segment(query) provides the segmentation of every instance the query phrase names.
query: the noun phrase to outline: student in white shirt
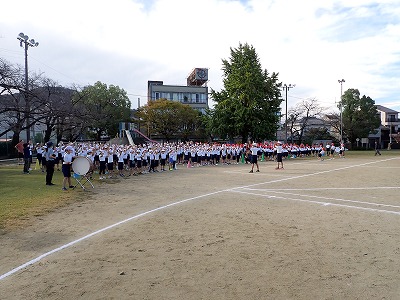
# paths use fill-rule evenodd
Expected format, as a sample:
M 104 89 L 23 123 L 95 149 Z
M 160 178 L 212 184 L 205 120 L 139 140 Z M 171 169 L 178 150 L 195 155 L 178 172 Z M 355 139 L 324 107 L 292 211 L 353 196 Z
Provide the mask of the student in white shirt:
M 72 151 L 72 147 L 71 146 L 67 146 L 65 149 L 65 151 L 62 162 L 62 172 L 64 177 L 63 180 L 63 186 L 62 190 L 66 191 L 67 189 L 66 185 L 68 184 L 69 188 L 73 188 L 74 187 L 71 182 L 71 168 L 73 157 Z
M 111 178 L 113 177 L 114 163 L 114 154 L 112 149 L 109 149 L 107 159 L 108 157 L 107 163 L 107 167 L 109 175 L 109 178 Z
M 162 148 L 160 156 L 161 158 L 161 163 L 160 161 L 161 167 L 161 171 L 165 171 L 166 160 L 167 158 L 167 154 L 164 148 Z
M 99 179 L 103 179 L 105 178 L 106 164 L 106 159 L 107 157 L 106 150 L 100 150 L 99 153 Z
M 253 143 L 251 149 L 250 147 L 251 155 L 251 161 L 252 167 L 250 173 L 253 173 L 254 165 L 258 166 L 257 167 L 257 171 L 255 172 L 261 172 L 259 171 L 258 158 L 258 154 L 259 148 L 258 148 L 256 143 Z
M 277 162 L 278 164 L 276 168 L 277 170 L 280 169 L 280 163 L 281 165 L 281 169 L 283 169 L 283 150 L 282 145 L 279 141 L 276 143 L 275 150 L 276 148 L 277 158 Z
M 125 154 L 123 150 L 121 148 L 117 154 L 118 159 L 117 168 L 120 176 L 122 177 L 126 176 L 124 174 L 124 162 Z

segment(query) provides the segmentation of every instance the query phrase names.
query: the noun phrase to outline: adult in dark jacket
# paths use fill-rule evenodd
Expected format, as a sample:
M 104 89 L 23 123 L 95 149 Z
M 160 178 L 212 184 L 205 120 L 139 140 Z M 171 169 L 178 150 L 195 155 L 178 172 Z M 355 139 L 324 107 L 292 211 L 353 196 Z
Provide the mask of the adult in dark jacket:
M 381 146 L 380 148 L 380 142 L 379 144 L 376 140 L 375 142 L 375 157 L 377 155 L 381 155 L 380 150 Z
M 24 164 L 23 173 L 25 174 L 29 174 L 30 164 L 30 148 L 28 143 L 24 143 L 23 146 L 23 152 Z
M 55 160 L 56 156 L 54 152 L 53 145 L 53 144 L 51 141 L 47 143 L 46 162 L 46 185 L 54 185 L 52 182 L 52 177 L 53 179 Z

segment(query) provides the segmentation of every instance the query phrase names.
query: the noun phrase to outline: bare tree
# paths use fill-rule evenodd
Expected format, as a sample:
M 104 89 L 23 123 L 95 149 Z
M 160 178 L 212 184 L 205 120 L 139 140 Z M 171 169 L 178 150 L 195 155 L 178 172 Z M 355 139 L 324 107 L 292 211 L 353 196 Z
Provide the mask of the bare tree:
M 18 144 L 21 131 L 31 127 L 36 123 L 36 119 L 31 117 L 37 109 L 40 104 L 34 91 L 40 84 L 41 75 L 32 73 L 29 78 L 29 84 L 30 88 L 26 90 L 24 75 L 24 70 L 19 66 L 12 65 L 4 60 L 0 59 L 0 112 L 1 116 L 0 131 L 0 136 L 8 133 L 9 132 L 13 132 L 12 145 Z
M 32 73 L 29 77 L 29 90 L 25 90 L 24 71 L 20 66 L 15 66 L 8 63 L 0 58 L 0 136 L 7 134 L 9 132 L 13 132 L 12 145 L 19 143 L 21 131 L 31 127 L 36 124 L 44 124 L 46 128 L 44 140 L 49 140 L 53 132 L 56 132 L 58 142 L 62 138 L 64 131 L 68 130 L 68 135 L 72 137 L 78 136 L 82 131 L 82 119 L 79 112 L 84 110 L 75 108 L 80 104 L 72 101 L 73 90 L 62 87 L 56 82 L 39 74 Z M 75 128 L 80 128 L 77 134 Z
M 78 103 L 73 101 L 73 97 L 76 91 L 70 88 L 66 88 L 61 86 L 56 82 L 50 79 L 45 78 L 42 82 L 42 87 L 37 91 L 38 99 L 40 99 L 41 106 L 37 108 L 35 114 L 38 114 L 37 122 L 45 125 L 46 129 L 45 128 L 44 140 L 46 141 L 50 139 L 52 132 L 56 134 L 57 143 L 67 135 L 68 135 L 69 139 L 73 139 L 82 133 L 82 116 L 80 112 L 82 110 L 78 108 Z M 79 133 L 75 135 L 76 128 L 79 128 Z
M 0 119 L 0 136 L 4 135 L 11 131 L 13 132 L 12 145 L 16 145 L 19 141 L 20 132 L 25 128 L 25 117 L 24 113 L 25 109 L 25 100 L 23 96 L 24 86 L 23 71 L 21 67 L 12 65 L 3 59 L 0 59 L 0 113 L 2 117 Z
M 336 112 L 332 112 L 325 114 L 324 119 L 327 124 L 330 128 L 331 134 L 335 136 L 339 141 L 340 139 L 340 131 L 341 125 L 340 118 L 340 114 Z
M 294 108 L 289 109 L 288 114 L 288 127 L 290 130 L 291 136 L 291 140 L 293 143 L 293 137 L 297 136 L 299 143 L 302 143 L 303 138 L 305 131 L 309 125 L 310 119 L 320 117 L 324 109 L 320 106 L 315 98 L 310 98 L 312 99 L 307 99 L 300 102 L 296 104 Z

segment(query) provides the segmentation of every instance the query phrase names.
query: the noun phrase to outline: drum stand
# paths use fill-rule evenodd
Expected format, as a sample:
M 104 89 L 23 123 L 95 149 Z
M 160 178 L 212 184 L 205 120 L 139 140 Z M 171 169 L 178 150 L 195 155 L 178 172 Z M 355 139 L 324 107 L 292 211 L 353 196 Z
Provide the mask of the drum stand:
M 90 180 L 91 178 L 92 172 L 90 172 L 91 165 L 91 161 L 86 157 L 80 156 L 74 159 L 72 163 L 72 168 L 74 172 L 73 176 L 77 182 L 77 184 L 72 188 L 74 188 L 79 185 L 85 190 L 85 184 L 88 183 L 94 188 L 93 184 Z
M 91 174 L 88 173 L 84 175 L 79 175 L 75 173 L 74 174 L 73 176 L 77 182 L 73 188 L 74 190 L 76 186 L 80 185 L 82 189 L 86 190 L 85 186 L 83 186 L 87 183 L 89 183 L 93 189 L 94 187 L 90 179 L 91 179 Z

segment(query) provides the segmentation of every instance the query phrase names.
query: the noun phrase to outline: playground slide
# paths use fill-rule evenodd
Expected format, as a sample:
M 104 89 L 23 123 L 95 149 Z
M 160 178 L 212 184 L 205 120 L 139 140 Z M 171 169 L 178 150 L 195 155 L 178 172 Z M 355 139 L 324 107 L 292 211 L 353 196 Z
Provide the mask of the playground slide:
M 131 134 L 129 130 L 125 130 L 126 135 L 130 144 L 131 145 L 133 146 L 134 144 Z

